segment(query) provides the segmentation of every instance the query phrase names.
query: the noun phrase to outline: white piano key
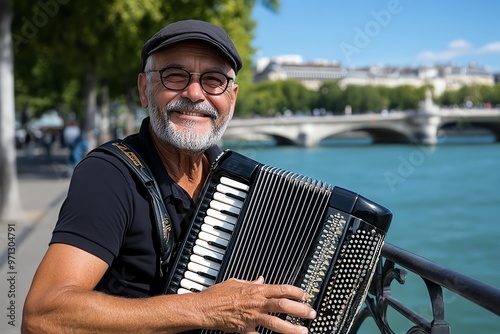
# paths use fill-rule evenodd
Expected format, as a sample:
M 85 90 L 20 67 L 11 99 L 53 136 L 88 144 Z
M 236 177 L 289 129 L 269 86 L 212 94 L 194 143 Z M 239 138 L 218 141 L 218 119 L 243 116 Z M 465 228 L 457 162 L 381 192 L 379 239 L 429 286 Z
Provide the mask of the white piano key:
M 234 229 L 234 224 L 227 223 L 227 222 L 219 220 L 209 216 L 205 216 L 204 221 L 204 223 L 214 227 L 218 227 L 226 229 L 227 231 L 231 231 L 231 233 Z
M 238 215 L 241 211 L 240 209 L 222 202 L 216 200 L 212 200 L 210 203 L 210 207 L 216 210 L 221 211 L 227 211 L 235 214 Z
M 194 262 L 189 262 L 187 268 L 191 271 L 197 273 L 199 272 L 207 274 L 214 277 L 217 277 L 218 273 L 218 272 L 212 269 L 199 264 Z
M 178 288 L 177 293 L 177 294 L 181 294 L 192 293 L 192 291 L 187 290 L 183 288 Z
M 199 245 L 198 241 L 206 243 L 206 242 L 202 240 L 197 240 L 196 244 L 193 247 L 193 253 L 203 257 L 204 256 L 206 256 L 217 259 L 221 261 L 222 261 L 223 255 L 221 253 L 207 247 L 211 247 L 207 244 L 206 245 L 206 247 Z
M 192 281 L 188 279 L 185 278 L 181 280 L 180 285 L 182 287 L 188 290 L 194 289 L 200 291 L 202 291 L 206 289 L 207 287 L 200 284 Z
M 237 221 L 237 218 L 232 216 L 230 216 L 219 211 L 209 208 L 207 211 L 206 215 L 217 219 L 231 224 L 235 225 Z
M 230 205 L 237 208 L 241 209 L 242 205 L 243 207 L 243 202 L 240 200 L 228 196 L 224 194 L 219 192 L 215 192 L 213 195 L 213 199 Z
M 205 232 L 209 233 L 219 238 L 221 238 L 225 240 L 230 240 L 231 236 L 231 235 L 223 231 L 215 229 L 214 226 L 212 226 L 208 224 L 202 224 L 201 226 L 201 230 Z
M 226 252 L 222 249 L 218 247 L 208 244 L 208 242 L 204 240 L 200 239 L 197 239 L 195 243 L 198 246 L 203 247 L 203 248 L 218 254 L 220 254 L 221 258 L 224 254 Z M 217 258 L 219 257 L 215 256 L 213 256 Z
M 210 279 L 206 277 L 199 275 L 190 271 L 186 271 L 184 274 L 185 278 L 189 279 L 190 280 L 201 284 L 207 287 L 211 286 L 215 284 L 215 280 Z
M 232 194 L 242 198 L 246 198 L 247 194 L 247 192 L 234 188 L 228 186 L 221 183 L 217 185 L 216 190 L 222 193 L 227 194 Z
M 220 180 L 221 183 L 231 187 L 239 189 L 244 191 L 248 191 L 249 190 L 249 186 L 237 181 L 230 179 L 226 177 L 221 177 Z
M 228 243 L 228 240 L 216 237 L 216 236 L 209 233 L 203 232 L 205 231 L 200 231 L 199 235 L 198 236 L 199 238 L 208 242 L 214 242 L 224 247 L 227 247 Z
M 192 254 L 190 257 L 190 259 L 191 261 L 199 264 L 219 272 L 220 268 L 220 264 L 204 258 L 196 254 Z

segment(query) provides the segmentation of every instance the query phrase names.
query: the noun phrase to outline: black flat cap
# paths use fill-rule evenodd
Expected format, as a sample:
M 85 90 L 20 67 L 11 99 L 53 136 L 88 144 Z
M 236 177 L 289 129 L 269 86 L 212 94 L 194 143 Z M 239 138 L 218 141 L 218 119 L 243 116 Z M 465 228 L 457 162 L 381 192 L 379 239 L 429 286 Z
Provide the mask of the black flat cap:
M 225 55 L 234 71 L 238 73 L 242 66 L 242 61 L 231 39 L 225 30 L 218 26 L 207 22 L 196 20 L 185 20 L 176 22 L 168 25 L 163 28 L 154 35 L 144 45 L 141 53 L 142 65 L 142 70 L 144 71 L 146 60 L 149 55 L 167 46 L 183 41 L 197 40 L 207 42 Z

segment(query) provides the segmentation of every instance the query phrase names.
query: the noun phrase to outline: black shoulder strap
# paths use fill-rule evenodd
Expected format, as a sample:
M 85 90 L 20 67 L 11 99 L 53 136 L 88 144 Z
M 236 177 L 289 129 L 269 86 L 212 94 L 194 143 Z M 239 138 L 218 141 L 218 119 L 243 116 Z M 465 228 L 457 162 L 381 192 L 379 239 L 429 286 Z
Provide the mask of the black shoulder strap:
M 169 217 L 161 196 L 159 188 L 150 170 L 140 157 L 138 153 L 134 150 L 122 140 L 117 139 L 103 144 L 93 150 L 96 151 L 103 151 L 111 153 L 120 158 L 131 171 L 132 170 L 149 192 L 156 222 L 155 223 L 160 249 L 160 276 L 163 277 L 164 271 L 164 267 L 168 264 L 173 253 L 174 243 L 173 237 L 171 231 L 171 226 Z

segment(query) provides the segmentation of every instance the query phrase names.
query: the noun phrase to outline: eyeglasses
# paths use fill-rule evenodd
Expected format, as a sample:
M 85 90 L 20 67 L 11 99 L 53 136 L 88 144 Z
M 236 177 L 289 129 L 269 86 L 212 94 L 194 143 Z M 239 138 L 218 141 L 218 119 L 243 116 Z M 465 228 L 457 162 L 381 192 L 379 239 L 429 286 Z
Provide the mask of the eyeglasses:
M 190 84 L 193 75 L 199 75 L 199 82 L 201 87 L 204 92 L 210 95 L 220 95 L 225 92 L 229 84 L 229 82 L 232 78 L 221 72 L 213 71 L 202 73 L 194 73 L 178 67 L 167 67 L 162 69 L 149 71 L 146 73 L 157 72 L 160 74 L 161 83 L 166 89 L 174 91 L 181 91 L 187 88 Z

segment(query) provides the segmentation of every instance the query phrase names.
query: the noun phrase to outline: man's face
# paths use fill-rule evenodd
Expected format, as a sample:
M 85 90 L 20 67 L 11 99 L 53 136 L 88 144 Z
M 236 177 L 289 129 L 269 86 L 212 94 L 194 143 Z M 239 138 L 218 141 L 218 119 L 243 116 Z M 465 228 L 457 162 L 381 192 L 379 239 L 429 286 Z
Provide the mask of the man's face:
M 184 90 L 176 91 L 166 89 L 161 83 L 160 76 L 157 72 L 147 74 L 147 80 L 142 72 L 139 76 L 139 86 L 142 105 L 149 108 L 152 128 L 156 135 L 163 141 L 183 151 L 191 153 L 200 153 L 209 147 L 218 143 L 227 125 L 228 121 L 232 119 L 238 88 L 231 80 L 226 91 L 220 95 L 211 95 L 203 91 L 200 85 L 199 75 L 194 74 L 189 85 Z M 158 70 L 170 66 L 178 67 L 193 73 L 202 73 L 214 71 L 218 71 L 232 77 L 234 73 L 226 59 L 212 48 L 202 43 L 182 42 L 155 53 L 152 66 L 147 70 Z

